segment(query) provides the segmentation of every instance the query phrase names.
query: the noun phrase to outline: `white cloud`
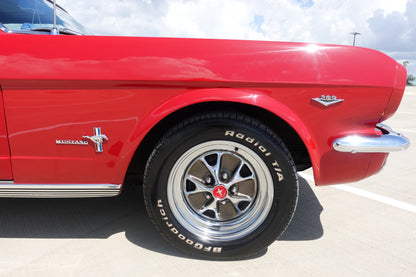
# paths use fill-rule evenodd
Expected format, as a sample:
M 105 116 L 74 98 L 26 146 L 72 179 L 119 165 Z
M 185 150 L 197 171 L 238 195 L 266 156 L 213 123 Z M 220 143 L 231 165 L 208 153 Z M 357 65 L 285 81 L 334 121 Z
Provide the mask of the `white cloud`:
M 403 52 L 410 53 L 413 58 L 416 54 L 416 0 L 305 0 L 146 0 L 88 0 L 58 0 L 58 2 L 91 31 L 98 34 L 115 35 L 218 38 L 271 40 L 282 41 L 300 41 L 317 43 L 346 44 L 351 45 L 352 39 L 351 32 L 356 31 L 362 33 L 357 38 L 357 45 L 376 49 L 386 52 L 399 60 Z M 411 63 L 407 69 L 413 73 L 413 64 L 416 63 L 416 58 L 408 59 Z

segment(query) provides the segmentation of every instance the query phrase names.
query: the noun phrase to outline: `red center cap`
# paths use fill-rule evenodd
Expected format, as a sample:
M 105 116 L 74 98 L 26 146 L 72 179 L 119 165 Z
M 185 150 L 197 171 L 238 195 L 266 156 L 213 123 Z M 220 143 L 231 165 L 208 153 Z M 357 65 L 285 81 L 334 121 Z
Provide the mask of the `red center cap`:
M 226 197 L 227 195 L 227 189 L 223 186 L 219 186 L 221 185 L 217 186 L 213 189 L 213 193 L 214 197 L 218 199 L 222 199 Z

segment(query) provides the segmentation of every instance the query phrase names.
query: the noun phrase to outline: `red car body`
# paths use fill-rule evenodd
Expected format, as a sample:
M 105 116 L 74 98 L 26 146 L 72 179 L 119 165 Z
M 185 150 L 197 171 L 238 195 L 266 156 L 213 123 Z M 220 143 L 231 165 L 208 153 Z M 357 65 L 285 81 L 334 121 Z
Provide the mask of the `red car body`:
M 141 147 L 151 147 L 165 127 L 174 123 L 195 110 L 208 111 L 218 106 L 245 111 L 269 122 L 282 123 L 271 127 L 279 134 L 290 132 L 291 136 L 283 137 L 290 150 L 303 148 L 294 158 L 303 170 L 310 162 L 313 168 L 316 184 L 323 185 L 356 181 L 375 174 L 384 164 L 389 153 L 350 153 L 336 151 L 333 146 L 335 139 L 350 135 L 379 137 L 383 134 L 375 126 L 391 116 L 398 108 L 406 84 L 406 70 L 394 60 L 379 52 L 357 47 L 274 42 L 195 39 L 81 36 L 59 36 L 7 34 L 0 31 L 0 84 L 1 88 L 0 133 L 0 180 L 11 180 L 16 184 L 122 184 L 133 158 Z M 59 145 L 56 140 L 82 140 L 82 136 L 93 135 L 93 127 L 99 127 L 109 139 L 103 143 L 104 152 L 96 153 L 93 142 L 86 145 Z M 328 108 L 312 100 L 322 95 L 335 96 L 345 100 Z M 296 145 L 290 146 L 292 141 L 296 141 Z
M 156 227 L 171 244 L 190 255 L 211 259 L 241 259 L 261 252 L 282 234 L 290 222 L 296 207 L 299 191 L 298 171 L 313 167 L 316 184 L 324 185 L 356 181 L 376 173 L 384 164 L 389 152 L 406 149 L 410 142 L 381 123 L 396 112 L 403 95 L 406 81 L 406 69 L 381 52 L 355 47 L 294 43 L 226 40 L 82 36 L 83 28 L 52 0 L 1 0 L 0 9 L 0 197 L 86 197 L 115 196 L 120 194 L 123 184 L 143 184 L 143 199 L 149 216 Z

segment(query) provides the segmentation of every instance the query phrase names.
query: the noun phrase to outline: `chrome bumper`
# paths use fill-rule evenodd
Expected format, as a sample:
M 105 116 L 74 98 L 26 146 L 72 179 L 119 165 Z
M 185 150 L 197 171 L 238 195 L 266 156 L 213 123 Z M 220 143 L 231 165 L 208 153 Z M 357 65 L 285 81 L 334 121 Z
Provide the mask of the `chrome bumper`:
M 399 151 L 404 150 L 409 147 L 410 141 L 405 137 L 401 134 L 394 132 L 391 128 L 386 125 L 382 124 L 378 124 L 377 126 L 383 133 L 383 135 L 379 137 L 373 137 L 354 135 L 343 137 L 336 139 L 333 143 L 333 148 L 337 151 L 341 152 L 362 153 L 387 153 L 395 151 Z

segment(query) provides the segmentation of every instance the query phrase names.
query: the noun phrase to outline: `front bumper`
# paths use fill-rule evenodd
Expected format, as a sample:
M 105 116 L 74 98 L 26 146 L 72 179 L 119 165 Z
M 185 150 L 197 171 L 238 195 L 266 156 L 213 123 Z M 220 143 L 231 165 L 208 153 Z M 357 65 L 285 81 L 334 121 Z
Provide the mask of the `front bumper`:
M 382 124 L 378 124 L 377 127 L 379 129 L 383 132 L 383 135 L 376 137 L 353 135 L 343 137 L 336 139 L 333 143 L 333 148 L 337 151 L 341 152 L 360 153 L 387 153 L 395 151 L 399 151 L 404 150 L 409 147 L 410 141 L 405 137 L 401 134 L 394 132 L 391 128 L 386 125 Z

